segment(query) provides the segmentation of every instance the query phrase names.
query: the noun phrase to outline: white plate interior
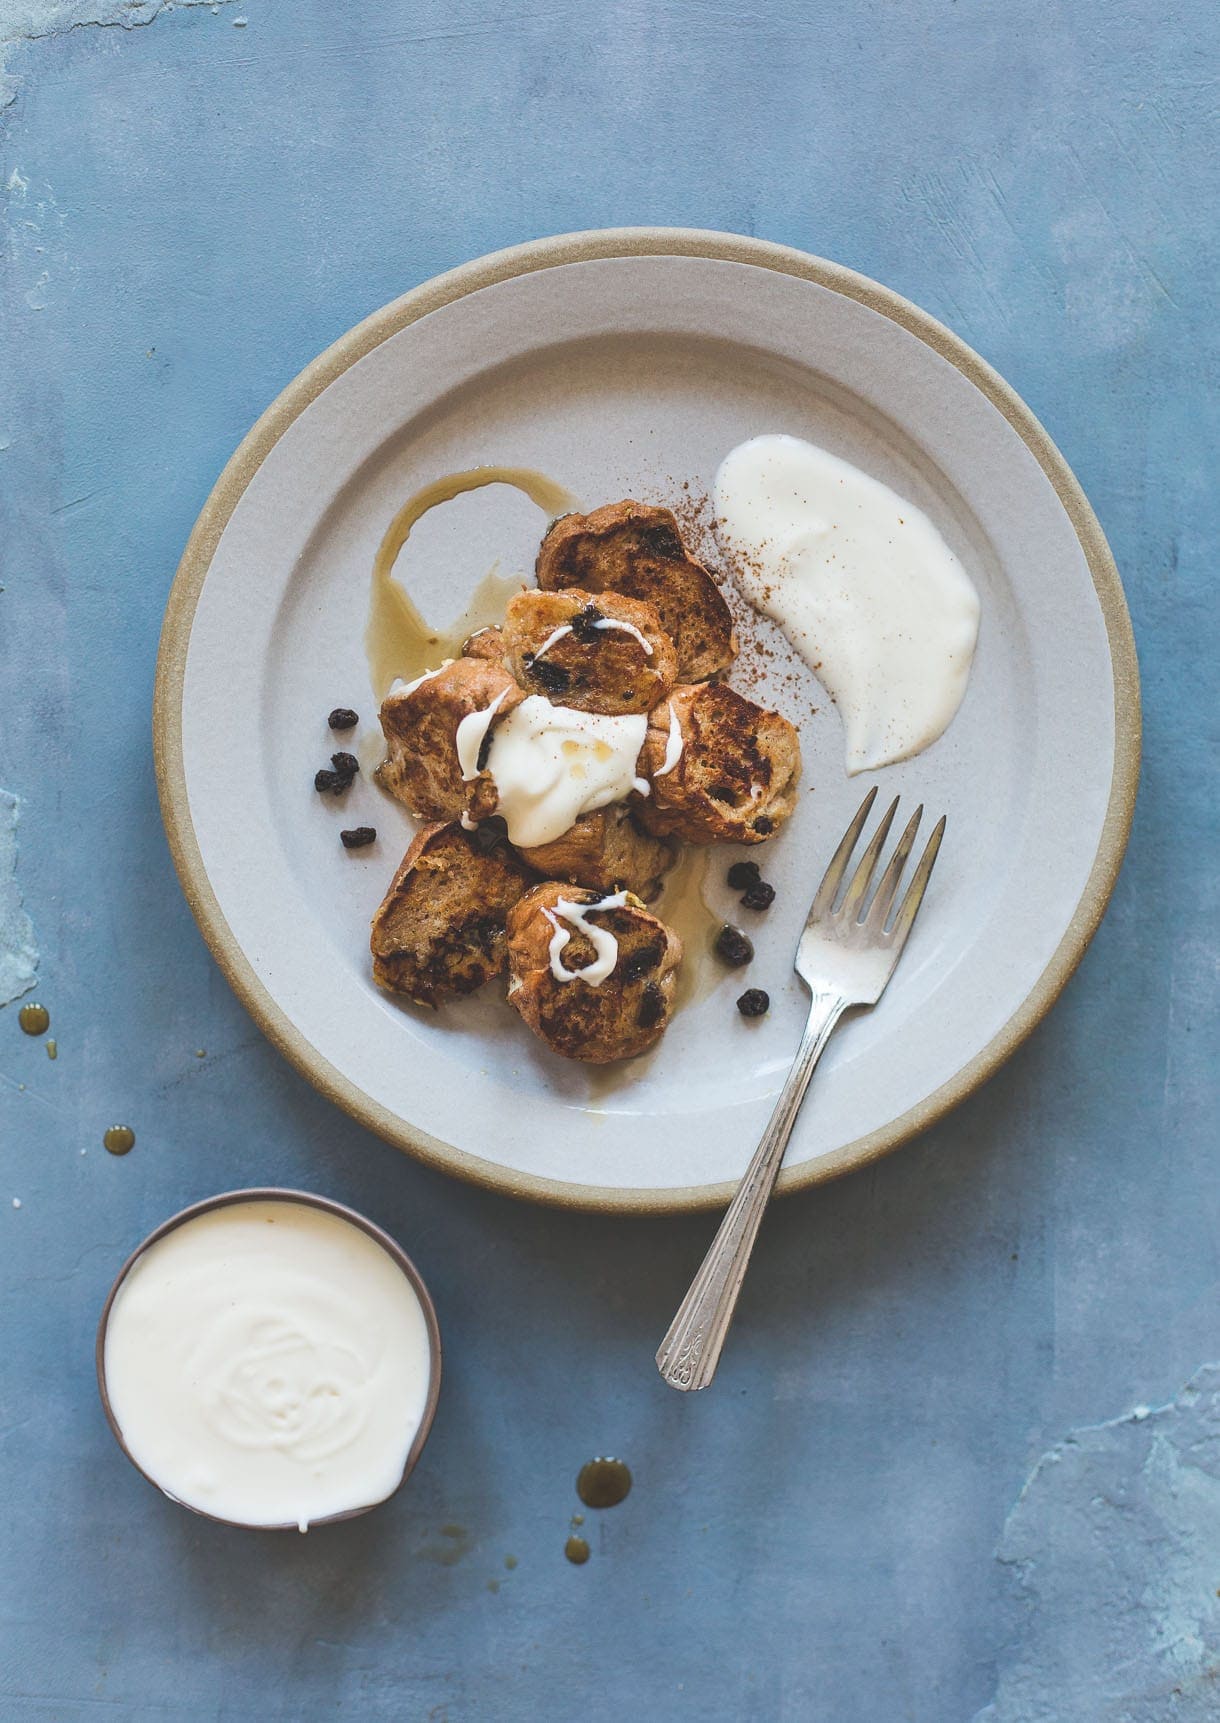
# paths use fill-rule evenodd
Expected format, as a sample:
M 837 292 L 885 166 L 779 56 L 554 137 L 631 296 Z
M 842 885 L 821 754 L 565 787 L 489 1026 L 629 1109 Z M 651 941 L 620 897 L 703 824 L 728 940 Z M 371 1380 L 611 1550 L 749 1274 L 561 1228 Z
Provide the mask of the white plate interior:
M 1114 748 L 1112 671 L 1104 623 L 1084 554 L 1049 481 L 1008 422 L 958 370 L 888 318 L 823 287 L 739 263 L 658 256 L 571 264 L 486 287 L 406 327 L 338 377 L 287 430 L 257 472 L 226 527 L 204 584 L 192 628 L 184 688 L 182 747 L 191 814 L 206 871 L 229 926 L 271 996 L 323 1058 L 404 1123 L 513 1173 L 640 1192 L 716 1184 L 740 1173 L 798 1040 L 805 1004 L 790 961 L 809 899 L 835 841 L 869 785 L 950 817 L 933 888 L 903 961 L 880 1007 L 843 1025 L 825 1057 L 788 1151 L 791 1168 L 883 1127 L 934 1092 L 981 1051 L 1023 1001 L 1052 956 L 1086 885 L 1109 796 Z M 411 821 L 365 779 L 342 802 L 316 796 L 311 777 L 337 743 L 324 724 L 331 706 L 355 705 L 365 737 L 376 722 L 363 645 L 372 557 L 389 518 L 409 493 L 440 474 L 485 463 L 537 467 L 591 506 L 632 494 L 659 499 L 709 487 L 720 457 L 741 439 L 783 430 L 823 444 L 892 485 L 932 516 L 982 596 L 980 644 L 965 703 L 943 740 L 913 761 L 848 780 L 837 712 L 768 623 L 757 630 L 775 656 L 732 680 L 781 709 L 801 727 L 805 786 L 795 818 L 774 842 L 754 852 L 779 895 L 767 916 L 749 916 L 722 881 L 733 851 L 713 852 L 714 902 L 754 938 L 756 959 L 678 1015 L 657 1052 L 605 1075 L 552 1057 L 493 991 L 433 1014 L 395 1003 L 370 983 L 367 923 L 412 833 Z M 418 526 L 396 569 L 430 620 L 449 623 L 492 565 L 529 580 L 544 518 L 518 493 L 498 486 L 446 504 Z M 767 1019 L 745 1023 L 732 1004 L 744 985 L 766 986 L 774 1003 Z M 349 855 L 338 843 L 339 826 L 376 825 L 378 844 Z

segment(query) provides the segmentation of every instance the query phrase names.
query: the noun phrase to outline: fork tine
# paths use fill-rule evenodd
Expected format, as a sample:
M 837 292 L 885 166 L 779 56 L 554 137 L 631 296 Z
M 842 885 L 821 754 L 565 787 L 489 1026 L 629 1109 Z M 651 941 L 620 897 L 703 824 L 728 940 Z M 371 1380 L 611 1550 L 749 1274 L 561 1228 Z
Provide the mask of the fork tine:
M 856 917 L 871 884 L 881 850 L 886 840 L 899 804 L 900 799 L 896 797 L 882 818 L 858 865 L 846 892 L 838 913 L 849 920 Z
M 919 909 L 938 853 L 946 825 L 946 818 L 942 816 L 933 831 L 898 911 L 891 937 L 891 947 L 896 961 L 906 941 Z
M 869 909 L 868 919 L 877 931 L 882 931 L 888 918 L 924 811 L 922 802 L 916 809 L 903 832 L 882 878 Z
M 875 785 L 868 793 L 834 853 L 815 896 L 809 914 L 810 920 L 823 914 L 830 908 L 838 891 L 845 870 L 877 795 L 877 789 Z

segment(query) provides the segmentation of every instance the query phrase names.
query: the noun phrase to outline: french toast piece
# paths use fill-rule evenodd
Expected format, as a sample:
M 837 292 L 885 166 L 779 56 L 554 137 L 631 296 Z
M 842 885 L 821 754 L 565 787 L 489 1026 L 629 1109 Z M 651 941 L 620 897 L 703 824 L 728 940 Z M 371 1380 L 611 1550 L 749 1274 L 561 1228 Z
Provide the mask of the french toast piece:
M 583 815 L 564 835 L 549 844 L 519 850 L 522 859 L 546 879 L 566 882 L 610 893 L 621 887 L 629 890 L 648 903 L 658 896 L 665 874 L 677 859 L 673 845 L 641 830 L 624 804 L 617 804 Z
M 491 659 L 463 657 L 428 675 L 415 686 L 392 691 L 381 704 L 380 719 L 387 745 L 387 757 L 377 771 L 378 781 L 419 819 L 446 820 L 458 817 L 466 803 L 468 785 L 463 781 L 455 741 L 458 726 L 464 717 L 487 709 L 500 697 L 493 724 L 504 717 L 525 697 L 506 670 Z
M 614 715 L 646 713 L 666 696 L 677 680 L 677 653 L 653 606 L 612 592 L 595 596 L 574 588 L 558 592 L 526 590 L 514 595 L 508 603 L 504 627 L 505 665 L 528 694 L 541 694 L 562 705 L 599 714 Z
M 380 986 L 434 1008 L 446 998 L 468 994 L 505 969 L 507 949 L 506 917 L 534 877 L 504 842 L 485 848 L 455 824 L 437 823 L 423 828 L 412 842 L 372 922 L 371 941 L 374 979 Z
M 681 686 L 651 714 L 639 768 L 651 784 L 651 794 L 634 804 L 634 815 L 650 834 L 680 838 L 695 844 L 719 842 L 758 843 L 771 836 L 794 810 L 801 761 L 798 731 L 784 716 L 761 707 L 722 683 Z M 683 746 L 670 772 L 662 773 L 671 733 L 671 709 L 680 729 Z
M 461 656 L 465 658 L 480 659 L 496 664 L 503 664 L 506 650 L 503 629 L 497 625 L 488 625 L 478 630 L 466 638 L 461 647 Z
M 679 676 L 683 682 L 699 682 L 723 672 L 731 664 L 737 649 L 730 610 L 710 572 L 686 552 L 673 513 L 628 499 L 584 514 L 570 514 L 555 521 L 541 543 L 536 565 L 539 587 L 550 592 L 575 587 L 595 595 L 613 591 L 652 605 L 677 650 Z
M 630 894 L 624 906 L 585 910 L 589 924 L 610 933 L 616 943 L 613 969 L 596 986 L 578 977 L 561 981 L 552 973 L 551 944 L 560 929 L 571 935 L 556 959 L 567 972 L 589 967 L 599 955 L 591 938 L 557 909 L 561 901 L 595 907 L 606 895 L 547 881 L 514 903 L 508 917 L 509 1000 L 529 1026 L 560 1056 L 600 1064 L 635 1056 L 654 1044 L 662 1035 L 671 1016 L 682 949 L 678 936 Z

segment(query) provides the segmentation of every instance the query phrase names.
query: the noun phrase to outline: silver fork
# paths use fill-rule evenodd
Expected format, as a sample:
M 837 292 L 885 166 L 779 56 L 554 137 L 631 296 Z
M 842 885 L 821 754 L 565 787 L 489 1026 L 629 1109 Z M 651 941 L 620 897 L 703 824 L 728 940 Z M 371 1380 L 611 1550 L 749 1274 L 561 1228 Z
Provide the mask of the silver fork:
M 884 814 L 839 902 L 839 890 L 876 798 L 875 786 L 865 799 L 838 846 L 814 898 L 793 965 L 813 997 L 802 1041 L 767 1129 L 706 1256 L 657 1353 L 656 1362 L 663 1379 L 681 1392 L 705 1388 L 714 1376 L 761 1223 L 799 1109 L 815 1067 L 842 1013 L 850 1007 L 876 1005 L 893 973 L 923 899 L 945 828 L 943 816 L 934 829 L 896 912 L 891 914 L 923 812 L 922 803 L 911 817 L 871 898 L 868 894 L 898 807 L 897 797 Z

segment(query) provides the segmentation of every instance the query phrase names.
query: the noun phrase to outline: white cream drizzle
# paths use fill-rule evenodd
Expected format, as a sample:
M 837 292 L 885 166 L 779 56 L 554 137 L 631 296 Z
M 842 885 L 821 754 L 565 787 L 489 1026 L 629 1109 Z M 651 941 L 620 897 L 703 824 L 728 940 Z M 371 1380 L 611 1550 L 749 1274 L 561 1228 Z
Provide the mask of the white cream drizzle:
M 389 689 L 389 694 L 394 695 L 398 694 L 409 695 L 425 683 L 438 676 L 453 663 L 454 659 L 446 659 L 442 664 L 433 669 L 426 671 L 418 677 L 409 682 L 405 682 L 400 678 L 396 679 Z
M 667 775 L 674 769 L 683 751 L 684 741 L 680 723 L 674 705 L 670 701 L 669 708 L 669 727 L 663 763 L 653 775 L 655 779 Z
M 612 716 L 590 713 L 553 704 L 543 696 L 529 696 L 496 725 L 485 767 L 497 789 L 497 812 L 505 819 L 510 842 L 527 848 L 549 844 L 567 832 L 580 816 L 626 798 L 633 791 L 647 796 L 649 784 L 636 774 L 636 763 L 646 735 L 647 719 L 643 714 Z
M 562 898 L 557 901 L 554 912 L 547 910 L 543 912 L 554 930 L 548 949 L 551 973 L 557 982 L 568 982 L 579 979 L 592 986 L 598 986 L 614 972 L 618 957 L 618 941 L 609 929 L 587 922 L 589 913 L 606 911 L 627 906 L 629 900 L 626 891 L 620 891 L 595 903 L 581 904 Z M 569 970 L 561 962 L 562 954 L 572 937 L 572 933 L 559 925 L 559 918 L 568 922 L 570 927 L 587 938 L 594 947 L 595 958 L 589 965 L 577 970 Z
M 653 656 L 653 647 L 644 634 L 634 625 L 628 622 L 610 618 L 602 618 L 593 624 L 594 628 L 600 631 L 616 630 L 628 633 L 635 637 L 648 657 Z M 561 639 L 574 632 L 572 624 L 566 624 L 556 628 L 533 655 L 535 661 L 543 656 Z
M 455 733 L 455 744 L 463 782 L 470 782 L 479 775 L 478 758 L 488 729 L 497 710 L 513 687 L 511 683 L 506 685 L 487 708 L 467 714 L 459 723 Z

